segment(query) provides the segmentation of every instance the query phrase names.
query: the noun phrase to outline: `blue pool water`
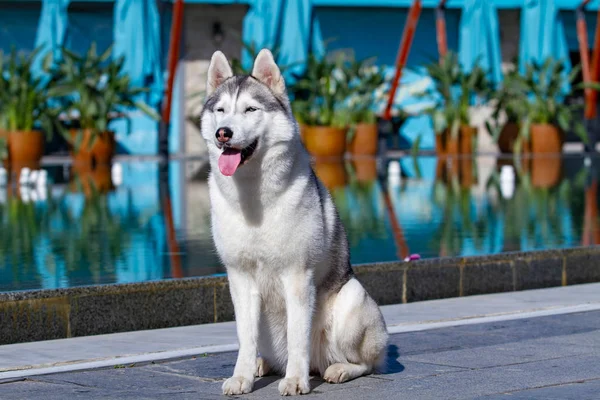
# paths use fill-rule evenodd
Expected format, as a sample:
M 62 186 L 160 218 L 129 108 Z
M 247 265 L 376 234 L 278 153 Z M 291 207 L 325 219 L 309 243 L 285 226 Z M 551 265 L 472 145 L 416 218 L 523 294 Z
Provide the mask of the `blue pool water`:
M 316 172 L 329 187 L 348 232 L 353 264 L 397 260 L 416 253 L 425 258 L 445 256 L 490 254 L 511 251 L 580 246 L 600 243 L 600 232 L 598 228 L 597 159 L 588 164 L 582 157 L 566 156 L 561 158 L 535 159 L 522 164 L 517 171 L 511 161 L 487 156 L 447 163 L 434 157 L 405 158 L 386 160 L 361 160 L 315 165 Z M 189 174 L 198 161 L 172 161 L 163 166 L 155 161 L 118 161 L 110 168 L 92 171 L 74 171 L 67 165 L 47 166 L 48 185 L 12 186 L 0 188 L 0 291 L 59 288 L 95 284 L 124 283 L 224 273 L 210 237 L 210 208 L 205 173 Z

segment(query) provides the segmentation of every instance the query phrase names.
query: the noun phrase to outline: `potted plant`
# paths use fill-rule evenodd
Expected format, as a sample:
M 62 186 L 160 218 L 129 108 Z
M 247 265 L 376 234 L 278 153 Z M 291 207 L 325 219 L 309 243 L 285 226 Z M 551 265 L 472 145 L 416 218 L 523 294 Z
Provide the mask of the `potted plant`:
M 306 69 L 303 75 L 297 77 L 297 81 L 289 88 L 293 98 L 292 107 L 295 116 L 302 128 L 304 143 L 309 153 L 317 157 L 342 157 L 346 149 L 346 137 L 348 128 L 349 116 L 345 103 L 349 93 L 348 79 L 344 69 L 345 56 L 339 56 L 334 58 L 324 57 L 320 60 L 313 54 L 309 54 Z
M 478 98 L 485 101 L 491 92 L 489 83 L 486 77 L 486 72 L 476 64 L 470 72 L 464 72 L 455 53 L 449 52 L 441 61 L 429 64 L 426 68 L 427 72 L 434 82 L 433 87 L 423 92 L 420 96 L 434 99 L 433 106 L 424 109 L 423 114 L 431 116 L 436 137 L 436 152 L 441 155 L 450 154 L 471 154 L 474 150 L 473 144 L 477 129 L 471 125 L 469 110 Z
M 577 110 L 583 107 L 579 104 L 568 104 L 563 100 L 574 89 L 573 84 L 579 72 L 579 67 L 574 68 L 565 80 L 564 75 L 565 66 L 563 62 L 554 60 L 550 56 L 542 64 L 534 62 L 527 65 L 525 74 L 521 76 L 514 76 L 512 87 L 509 93 L 512 99 L 508 107 L 520 121 L 518 137 L 514 144 L 514 152 L 519 153 L 528 147 L 533 154 L 546 153 L 561 153 L 564 140 L 565 132 L 571 129 L 581 138 L 583 142 L 587 142 L 587 134 L 583 123 L 578 120 Z M 571 86 L 570 91 L 565 92 L 564 87 L 565 83 Z
M 498 145 L 501 152 L 506 153 L 512 153 L 516 142 L 519 136 L 520 120 L 523 105 L 521 104 L 527 99 L 523 97 L 523 82 L 516 67 L 505 73 L 500 87 L 491 94 L 489 102 L 495 105 L 490 119 L 495 122 L 493 126 L 489 121 L 485 122 L 487 131 Z M 524 148 L 528 152 L 528 147 Z M 500 121 L 504 118 L 503 122 Z
M 63 121 L 69 128 L 68 140 L 72 149 L 72 154 L 76 163 L 109 164 L 116 150 L 115 133 L 108 128 L 113 119 L 124 116 L 128 111 L 136 108 L 155 120 L 159 120 L 160 116 L 139 97 L 149 89 L 140 87 L 132 87 L 129 77 L 123 72 L 124 56 L 114 60 L 110 59 L 112 46 L 99 56 L 96 51 L 96 46 L 93 42 L 85 55 L 78 55 L 67 49 L 63 49 L 63 59 L 48 70 L 55 75 L 60 92 L 62 105 L 66 114 Z
M 46 135 L 49 139 L 54 131 L 59 128 L 58 119 L 60 108 L 52 106 L 50 101 L 56 91 L 56 83 L 53 77 L 36 76 L 32 71 L 32 65 L 39 52 L 39 48 L 33 51 L 28 56 L 18 54 L 13 47 L 7 61 L 0 55 L 0 64 L 2 73 L 0 73 L 0 137 L 7 142 L 9 164 L 16 170 L 25 167 L 37 169 L 44 152 L 44 140 Z M 43 63 L 48 63 L 46 58 Z
M 348 102 L 350 124 L 348 135 L 348 149 L 351 154 L 358 155 L 368 155 L 373 156 L 377 153 L 378 135 L 378 130 L 376 110 L 376 106 L 379 102 L 378 94 L 383 92 L 381 89 L 387 82 L 384 68 L 375 66 L 368 65 L 370 60 L 364 60 L 360 61 L 352 61 L 347 67 L 347 72 L 350 82 L 349 88 L 351 93 L 347 100 Z

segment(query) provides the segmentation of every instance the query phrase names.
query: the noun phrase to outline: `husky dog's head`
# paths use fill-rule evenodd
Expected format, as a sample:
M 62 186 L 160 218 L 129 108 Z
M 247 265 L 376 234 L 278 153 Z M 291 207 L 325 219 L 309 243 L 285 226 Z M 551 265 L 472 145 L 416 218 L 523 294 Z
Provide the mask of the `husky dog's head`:
M 201 132 L 207 143 L 211 158 L 216 161 L 222 175 L 230 176 L 245 165 L 260 161 L 268 150 L 278 143 L 291 141 L 297 133 L 282 75 L 269 50 L 264 49 L 256 56 L 251 76 L 235 76 L 223 52 L 217 51 L 212 56 L 208 71 L 207 96 L 201 116 Z

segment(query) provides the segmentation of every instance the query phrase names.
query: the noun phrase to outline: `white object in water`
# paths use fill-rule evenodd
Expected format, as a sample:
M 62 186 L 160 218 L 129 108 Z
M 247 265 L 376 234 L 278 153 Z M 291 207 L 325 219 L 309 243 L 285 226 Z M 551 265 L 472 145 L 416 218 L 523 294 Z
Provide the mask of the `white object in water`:
M 400 184 L 401 180 L 401 170 L 400 163 L 397 161 L 391 161 L 388 165 L 388 181 L 389 185 L 396 185 Z
M 36 183 L 38 188 L 41 187 L 45 187 L 47 184 L 47 171 L 43 169 L 39 171 L 38 177 Z
M 29 203 L 30 199 L 30 191 L 28 187 L 26 186 L 22 186 L 19 188 L 20 196 L 20 197 L 23 203 Z
M 0 188 L 0 204 L 5 204 L 6 202 L 7 195 L 6 190 L 6 188 Z
M 0 187 L 4 187 L 6 185 L 7 181 L 7 170 L 2 167 L 0 167 Z
M 38 200 L 38 194 L 35 188 L 29 189 L 28 187 L 27 189 L 29 193 L 29 196 L 32 202 L 36 203 Z
M 584 159 L 584 163 L 585 167 L 590 167 L 592 163 L 591 164 L 591 160 L 590 157 L 586 156 Z
M 39 171 L 37 170 L 32 170 L 29 175 L 27 184 L 32 184 L 36 182 L 38 178 Z
M 121 184 L 123 180 L 123 169 L 121 164 L 119 163 L 114 163 L 111 168 L 111 178 L 114 185 L 117 186 L 121 185 Z
M 41 201 L 45 201 L 47 198 L 47 186 L 45 185 L 38 185 L 36 191 L 38 195 L 38 199 Z
M 515 172 L 513 167 L 509 165 L 504 165 L 506 166 L 502 166 L 500 176 L 500 186 L 502 197 L 505 199 L 509 199 L 513 196 L 515 188 Z
M 29 179 L 30 169 L 26 167 L 24 168 L 22 168 L 21 171 L 20 175 L 19 182 L 21 185 L 25 185 L 27 184 Z

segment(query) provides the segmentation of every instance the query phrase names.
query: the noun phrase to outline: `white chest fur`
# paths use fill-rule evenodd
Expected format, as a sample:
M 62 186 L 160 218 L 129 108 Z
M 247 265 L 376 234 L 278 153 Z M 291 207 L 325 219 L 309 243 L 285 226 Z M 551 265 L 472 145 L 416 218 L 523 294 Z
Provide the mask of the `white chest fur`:
M 265 192 L 258 187 L 240 187 L 234 184 L 217 186 L 215 178 L 211 177 L 212 228 L 215 245 L 223 261 L 228 268 L 251 268 L 259 265 L 271 268 L 283 267 L 292 262 L 305 264 L 318 258 L 322 249 L 318 244 L 322 239 L 323 233 L 322 220 L 319 214 L 314 212 L 314 208 L 319 206 L 318 201 L 307 186 L 309 178 L 295 180 L 283 191 L 275 197 L 268 197 L 260 194 Z

